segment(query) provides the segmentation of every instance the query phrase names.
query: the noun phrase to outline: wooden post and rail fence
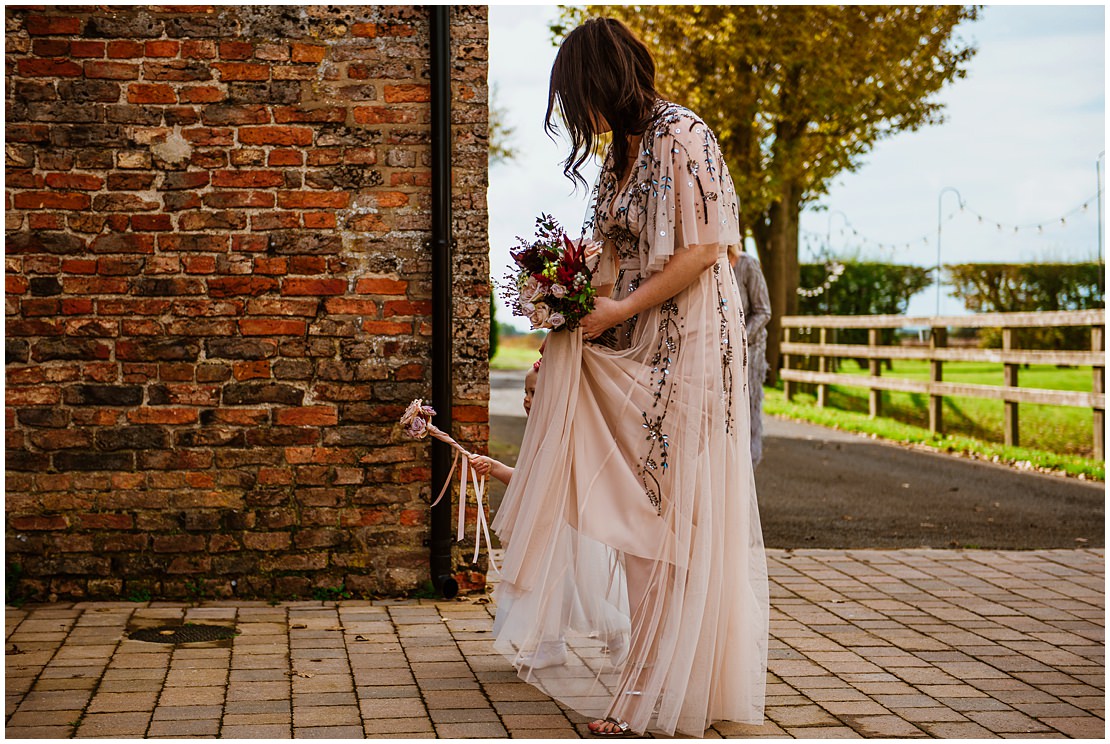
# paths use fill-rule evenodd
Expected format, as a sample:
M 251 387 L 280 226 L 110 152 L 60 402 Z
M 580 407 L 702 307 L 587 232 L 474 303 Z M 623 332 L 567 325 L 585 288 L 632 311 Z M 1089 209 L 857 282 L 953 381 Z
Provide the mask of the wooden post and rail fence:
M 950 396 L 997 399 L 1005 402 L 1004 440 L 1007 445 L 1018 446 L 1018 407 L 1021 402 L 1093 409 L 1093 446 L 1095 459 L 1105 459 L 1104 419 L 1105 399 L 1105 310 L 1010 313 L 986 313 L 963 316 L 913 317 L 894 315 L 862 316 L 791 316 L 783 318 L 782 368 L 779 373 L 784 385 L 784 396 L 789 400 L 796 393 L 799 382 L 817 385 L 817 406 L 827 405 L 829 384 L 869 388 L 869 416 L 882 416 L 882 390 L 924 394 L 929 395 L 929 428 L 934 434 L 943 432 L 943 397 Z M 1092 392 L 1038 389 L 1018 386 L 1019 365 L 1047 365 L 1092 366 L 1093 382 Z M 1026 350 L 1014 348 L 1014 329 L 1087 326 L 1091 328 L 1090 350 Z M 943 362 L 987 362 L 1004 364 L 1003 385 L 943 382 Z M 948 348 L 949 328 L 1001 328 L 1003 349 Z M 880 376 L 884 360 L 928 360 L 931 379 L 924 381 Z M 929 347 L 882 345 L 882 329 L 929 328 Z M 835 373 L 832 359 L 868 359 L 870 376 Z M 867 329 L 868 344 L 835 344 L 835 333 L 842 329 Z M 800 356 L 817 357 L 817 371 L 791 368 L 791 361 Z M 803 329 L 818 330 L 818 343 L 804 343 L 793 340 Z

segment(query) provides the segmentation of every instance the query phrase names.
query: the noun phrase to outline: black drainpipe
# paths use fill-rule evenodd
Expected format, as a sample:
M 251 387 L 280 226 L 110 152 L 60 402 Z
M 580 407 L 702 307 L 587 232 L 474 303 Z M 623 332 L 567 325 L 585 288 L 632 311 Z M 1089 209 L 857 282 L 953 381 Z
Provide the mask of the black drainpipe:
M 433 283 L 432 336 L 432 404 L 437 412 L 436 425 L 446 432 L 452 432 L 453 345 L 451 168 L 450 85 L 450 5 L 430 6 L 431 80 L 432 229 L 431 247 Z M 452 507 L 451 498 L 445 498 L 430 512 L 430 576 L 436 591 L 446 598 L 453 598 L 459 590 L 453 575 L 451 520 Z M 431 443 L 433 496 L 445 481 L 451 478 L 452 450 L 443 443 L 433 439 Z

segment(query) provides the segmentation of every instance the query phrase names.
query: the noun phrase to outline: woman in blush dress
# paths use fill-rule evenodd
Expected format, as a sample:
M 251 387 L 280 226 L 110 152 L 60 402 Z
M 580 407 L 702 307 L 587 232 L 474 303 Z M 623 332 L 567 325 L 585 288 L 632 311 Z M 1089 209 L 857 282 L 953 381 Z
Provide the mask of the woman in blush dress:
M 552 68 L 547 127 L 557 109 L 572 142 L 563 172 L 574 181 L 603 133 L 612 132 L 612 141 L 597 186 L 588 231 L 603 247 L 594 279 L 599 299 L 577 330 L 550 333 L 516 469 L 493 524 L 506 546 L 496 598 L 495 647 L 512 661 L 521 678 L 585 715 L 597 718 L 588 728 L 597 736 L 621 736 L 650 730 L 699 736 L 716 720 L 763 723 L 769 611 L 766 566 L 750 452 L 747 347 L 739 294 L 726 252 L 740 241 L 736 193 L 712 131 L 694 112 L 660 99 L 654 85 L 654 64 L 647 48 L 619 20 L 590 19 L 566 36 Z

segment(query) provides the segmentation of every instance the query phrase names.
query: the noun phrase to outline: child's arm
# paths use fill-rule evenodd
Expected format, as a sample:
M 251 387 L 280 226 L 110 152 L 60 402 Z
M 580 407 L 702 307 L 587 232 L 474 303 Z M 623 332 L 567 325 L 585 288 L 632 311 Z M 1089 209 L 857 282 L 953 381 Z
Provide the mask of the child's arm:
M 489 475 L 508 485 L 514 472 L 514 469 L 490 457 L 479 455 L 473 455 L 470 459 L 471 466 L 481 475 Z

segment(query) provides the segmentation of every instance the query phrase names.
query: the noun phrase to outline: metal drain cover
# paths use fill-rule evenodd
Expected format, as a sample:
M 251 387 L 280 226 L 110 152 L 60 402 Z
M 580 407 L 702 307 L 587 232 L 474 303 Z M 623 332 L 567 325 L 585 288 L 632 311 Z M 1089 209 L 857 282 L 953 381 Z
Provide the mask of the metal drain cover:
M 176 644 L 205 642 L 232 639 L 238 634 L 233 628 L 222 626 L 190 624 L 182 625 L 166 626 L 140 629 L 132 632 L 129 637 L 134 640 L 158 643 Z

